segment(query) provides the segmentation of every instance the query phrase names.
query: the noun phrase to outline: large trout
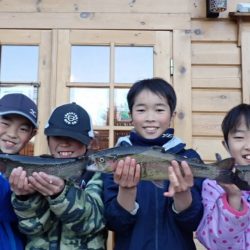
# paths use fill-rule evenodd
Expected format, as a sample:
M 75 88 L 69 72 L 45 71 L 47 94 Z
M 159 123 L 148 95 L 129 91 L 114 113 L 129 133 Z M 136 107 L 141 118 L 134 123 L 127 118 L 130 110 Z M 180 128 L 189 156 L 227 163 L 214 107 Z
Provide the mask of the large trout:
M 9 154 L 0 154 L 0 172 L 3 173 L 7 178 L 11 174 L 12 170 L 20 166 L 27 172 L 27 176 L 31 176 L 33 172 L 43 172 L 60 177 L 63 179 L 72 180 L 78 181 L 81 176 L 86 169 L 86 166 L 88 162 L 88 158 L 84 156 L 76 158 L 54 158 L 50 156 L 29 156 Z
M 173 159 L 179 162 L 186 161 L 189 165 L 194 176 L 195 177 L 207 178 L 216 180 L 220 182 L 236 184 L 241 190 L 250 190 L 250 166 L 235 166 L 235 162 L 233 158 L 229 158 L 210 164 L 205 164 L 195 159 L 190 159 L 165 152 L 163 148 L 157 147 L 127 146 L 129 147 L 116 147 L 99 151 L 90 155 L 89 157 L 93 164 L 87 166 L 87 170 L 92 171 L 97 171 L 106 173 L 110 173 L 113 171 L 112 166 L 113 162 L 122 159 L 128 156 L 135 159 L 136 163 L 140 164 L 141 170 L 141 179 L 144 180 L 163 181 L 168 179 L 168 169 Z

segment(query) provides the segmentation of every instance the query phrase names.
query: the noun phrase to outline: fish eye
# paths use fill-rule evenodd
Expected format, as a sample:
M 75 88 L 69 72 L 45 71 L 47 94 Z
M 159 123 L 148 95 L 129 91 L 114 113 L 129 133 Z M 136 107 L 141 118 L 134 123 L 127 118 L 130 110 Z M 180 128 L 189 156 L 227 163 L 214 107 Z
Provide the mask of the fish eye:
M 99 162 L 102 163 L 106 162 L 105 161 L 105 160 L 102 156 L 100 159 L 99 157 Z

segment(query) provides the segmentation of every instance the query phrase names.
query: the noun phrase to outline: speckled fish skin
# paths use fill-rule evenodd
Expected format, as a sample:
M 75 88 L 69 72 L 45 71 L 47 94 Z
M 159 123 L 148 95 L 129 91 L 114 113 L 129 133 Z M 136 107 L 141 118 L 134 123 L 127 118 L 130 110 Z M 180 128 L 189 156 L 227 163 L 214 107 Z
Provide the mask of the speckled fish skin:
M 163 151 L 163 148 L 159 147 L 151 147 L 133 146 L 128 147 L 116 147 L 104 150 L 101 150 L 89 156 L 93 164 L 87 166 L 87 170 L 92 171 L 107 172 L 112 172 L 112 165 L 114 161 L 118 160 L 123 159 L 128 156 L 135 159 L 137 163 L 141 165 L 141 179 L 144 180 L 160 181 L 168 179 L 168 168 L 171 164 L 171 161 L 174 160 L 180 162 L 184 160 L 188 163 L 191 169 L 194 176 L 195 177 L 207 178 L 212 179 L 226 183 L 232 183 L 237 185 L 241 189 L 247 190 L 250 189 L 250 177 L 247 181 L 246 177 L 244 180 L 238 178 L 238 172 L 234 173 L 233 170 L 235 163 L 234 158 L 229 158 L 210 164 L 205 164 L 201 162 L 197 162 L 197 160 L 184 158 L 177 155 L 171 154 Z M 250 176 L 250 166 L 248 166 L 248 172 Z
M 27 176 L 31 176 L 33 172 L 43 172 L 60 177 L 63 179 L 77 180 L 82 174 L 86 169 L 87 157 L 72 158 L 54 158 L 50 156 L 30 156 L 6 154 L 0 154 L 0 172 L 3 173 L 7 178 L 11 174 L 12 170 L 20 166 L 27 172 Z

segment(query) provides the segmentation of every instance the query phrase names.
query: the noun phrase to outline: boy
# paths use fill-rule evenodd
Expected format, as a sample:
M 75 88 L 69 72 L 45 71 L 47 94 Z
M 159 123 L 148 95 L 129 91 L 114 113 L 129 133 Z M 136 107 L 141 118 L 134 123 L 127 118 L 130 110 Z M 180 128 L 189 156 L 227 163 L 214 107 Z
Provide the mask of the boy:
M 7 94 L 0 99 L 0 153 L 17 154 L 20 152 L 36 133 L 37 129 L 37 107 L 35 103 L 24 94 Z M 1 206 L 0 219 L 0 248 L 4 250 L 19 250 L 24 249 L 24 236 L 21 236 L 17 229 L 17 225 L 18 225 L 16 216 L 11 205 L 11 192 L 9 183 L 5 177 L 4 179 L 4 175 L 0 174 L 0 202 Z
M 172 162 L 172 166 L 169 170 L 170 181 L 164 181 L 162 189 L 148 181 L 140 181 L 140 167 L 133 158 L 127 157 L 124 161 L 121 160 L 113 165 L 115 171 L 114 176 L 108 175 L 103 175 L 104 179 L 104 191 L 105 213 L 108 228 L 115 232 L 115 250 L 160 250 L 165 249 L 188 250 L 192 250 L 196 249 L 193 240 L 193 233 L 196 229 L 202 216 L 203 207 L 201 202 L 200 189 L 201 183 L 198 183 L 193 186 L 193 177 L 189 167 L 186 162 L 182 162 L 181 166 L 184 172 L 184 176 L 182 176 L 179 164 L 175 161 Z M 178 138 L 174 136 L 174 131 L 171 127 L 171 123 L 175 114 L 176 100 L 176 96 L 173 87 L 161 78 L 154 78 L 152 79 L 146 79 L 135 83 L 130 89 L 127 96 L 128 105 L 132 118 L 134 128 L 127 137 L 119 138 L 117 145 L 126 146 L 134 145 L 145 146 L 162 146 L 166 151 L 184 156 L 185 157 L 200 158 L 198 154 L 192 149 L 185 150 L 185 144 Z
M 233 184 L 228 184 L 216 183 L 216 181 L 209 180 L 205 180 L 202 189 L 202 194 L 204 206 L 204 215 L 197 231 L 197 237 L 206 248 L 215 250 L 228 249 L 239 249 L 250 250 L 250 198 L 249 191 L 241 191 Z M 223 145 L 229 153 L 235 160 L 236 166 L 239 165 L 250 165 L 250 104 L 240 104 L 230 110 L 225 117 L 222 123 L 222 129 L 224 138 Z
M 57 177 L 42 172 L 36 173 L 27 178 L 25 172 L 21 167 L 14 170 L 10 178 L 11 186 L 16 195 L 13 198 L 13 206 L 18 216 L 20 229 L 28 238 L 28 243 L 26 249 L 52 250 L 57 249 L 83 249 L 104 250 L 106 241 L 106 233 L 103 216 L 103 205 L 101 197 L 103 184 L 99 174 L 95 174 L 87 183 L 85 188 L 71 183 Z M 88 146 L 93 136 L 93 131 L 88 113 L 80 106 L 74 103 L 60 106 L 54 110 L 44 131 L 47 136 L 49 149 L 53 157 L 58 158 L 78 157 L 86 154 Z M 35 189 L 36 193 L 32 194 Z

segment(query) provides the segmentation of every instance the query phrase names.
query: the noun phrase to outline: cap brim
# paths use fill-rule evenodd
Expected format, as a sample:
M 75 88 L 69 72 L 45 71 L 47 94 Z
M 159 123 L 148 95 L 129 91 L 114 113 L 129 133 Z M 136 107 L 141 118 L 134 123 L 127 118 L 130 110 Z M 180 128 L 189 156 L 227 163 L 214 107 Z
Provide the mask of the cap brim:
M 36 128 L 38 128 L 38 124 L 32 119 L 31 118 L 31 117 L 24 113 L 20 111 L 16 111 L 15 109 L 15 111 L 11 110 L 7 111 L 3 111 L 1 112 L 0 110 L 0 115 L 6 115 L 15 114 L 20 115 L 24 117 L 30 121 L 35 127 Z
M 88 136 L 75 132 L 74 132 L 67 130 L 63 129 L 45 128 L 44 133 L 48 136 L 59 136 L 68 137 L 78 141 L 88 146 L 91 140 L 92 139 Z

